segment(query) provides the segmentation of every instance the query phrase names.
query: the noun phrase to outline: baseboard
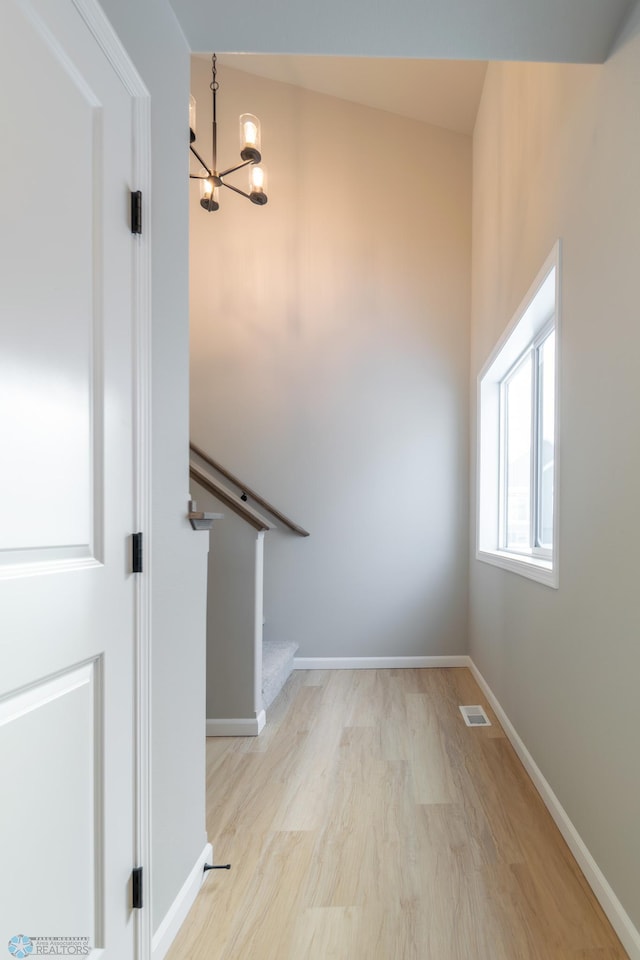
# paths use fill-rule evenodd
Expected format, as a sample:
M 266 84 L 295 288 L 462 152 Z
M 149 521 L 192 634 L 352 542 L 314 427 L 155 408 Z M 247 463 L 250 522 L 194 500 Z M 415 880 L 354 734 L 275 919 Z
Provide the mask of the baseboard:
M 263 709 L 255 718 L 206 719 L 206 737 L 214 737 L 257 736 L 265 726 L 266 718 L 265 712 Z
M 197 896 L 205 876 L 204 869 L 204 864 L 213 862 L 212 844 L 207 843 L 169 910 L 160 924 L 152 939 L 152 960 L 163 960 L 188 914 Z
M 294 670 L 379 669 L 416 668 L 429 668 L 464 667 L 469 665 L 469 658 L 465 655 L 455 655 L 451 656 L 416 656 L 380 657 L 294 658 Z
M 506 734 L 554 820 L 600 904 L 621 941 L 631 960 L 640 960 L 640 931 L 636 928 L 608 882 L 549 784 L 518 734 L 486 681 L 472 660 L 468 658 L 469 668 L 487 698 Z

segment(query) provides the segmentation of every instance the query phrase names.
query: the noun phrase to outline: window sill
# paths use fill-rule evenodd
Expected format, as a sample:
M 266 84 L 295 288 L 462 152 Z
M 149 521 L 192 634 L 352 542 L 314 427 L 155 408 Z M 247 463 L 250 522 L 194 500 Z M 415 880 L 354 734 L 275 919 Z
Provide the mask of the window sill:
M 555 589 L 558 589 L 558 575 L 552 561 L 534 557 L 529 557 L 504 551 L 478 550 L 476 554 L 476 559 L 538 582 Z

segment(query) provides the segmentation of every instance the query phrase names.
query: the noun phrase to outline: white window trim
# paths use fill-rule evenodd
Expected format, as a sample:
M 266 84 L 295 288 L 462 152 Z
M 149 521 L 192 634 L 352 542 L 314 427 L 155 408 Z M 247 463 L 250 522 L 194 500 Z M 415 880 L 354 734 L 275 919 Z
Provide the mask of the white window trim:
M 554 588 L 558 588 L 559 550 L 559 451 L 560 447 L 559 416 L 560 327 L 561 319 L 561 244 L 558 240 L 505 331 L 477 377 L 477 463 L 476 559 L 515 573 Z M 553 492 L 554 511 L 553 526 L 553 544 L 550 557 L 542 556 L 540 550 L 530 555 L 510 552 L 500 547 L 501 510 L 500 497 L 501 476 L 500 449 L 500 388 L 505 376 L 530 344 L 549 329 L 553 317 L 556 340 L 554 477 Z

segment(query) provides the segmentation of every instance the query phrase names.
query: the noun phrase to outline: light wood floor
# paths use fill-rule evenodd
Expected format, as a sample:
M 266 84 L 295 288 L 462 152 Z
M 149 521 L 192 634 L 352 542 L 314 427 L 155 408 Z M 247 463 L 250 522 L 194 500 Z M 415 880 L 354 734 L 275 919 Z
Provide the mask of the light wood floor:
M 457 704 L 487 703 L 467 669 L 295 672 L 270 712 L 268 726 L 259 738 L 208 739 L 208 831 L 218 863 L 232 862 L 232 870 L 211 872 L 167 960 L 620 960 L 627 956 L 490 709 L 491 729 L 466 728 Z

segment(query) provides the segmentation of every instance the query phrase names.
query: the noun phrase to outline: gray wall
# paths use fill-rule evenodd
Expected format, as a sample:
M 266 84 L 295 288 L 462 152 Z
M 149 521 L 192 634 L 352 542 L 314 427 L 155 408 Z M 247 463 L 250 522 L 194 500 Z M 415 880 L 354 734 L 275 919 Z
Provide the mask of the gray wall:
M 476 375 L 558 236 L 563 240 L 562 321 L 560 375 L 560 587 L 556 591 L 471 559 L 470 642 L 472 655 L 636 926 L 640 926 L 640 756 L 636 723 L 640 661 L 637 542 L 640 534 L 640 446 L 638 442 L 640 327 L 638 320 L 640 247 L 640 110 L 640 11 L 638 7 L 608 62 L 602 67 L 498 64 L 489 67 L 474 140 L 472 344 L 472 397 Z
M 210 537 L 207 594 L 207 640 L 206 719 L 254 719 L 260 711 L 260 705 L 255 703 L 256 671 L 260 669 L 260 663 L 256 661 L 256 617 L 261 612 L 256 610 L 255 594 L 262 586 L 256 563 L 258 532 L 192 480 L 191 489 L 199 511 L 222 513 L 223 519 L 214 521 Z M 242 592 L 238 593 L 238 583 L 242 583 Z
M 217 214 L 201 211 L 195 186 L 191 198 L 192 436 L 195 442 L 312 533 L 305 541 L 280 532 L 265 537 L 265 639 L 297 641 L 302 656 L 351 656 L 457 654 L 466 652 L 468 544 L 468 353 L 471 138 L 237 71 L 219 70 L 220 165 L 229 167 L 238 157 L 237 116 L 245 110 L 257 113 L 263 123 L 263 152 L 268 170 L 270 203 L 261 209 L 226 191 Z M 198 146 L 208 156 L 210 61 L 194 58 L 192 87 L 198 100 Z
M 204 707 L 206 534 L 194 534 L 186 521 L 188 490 L 188 248 L 187 114 L 190 53 L 167 0 L 103 0 L 103 6 L 152 96 L 152 161 L 153 197 L 144 199 L 153 230 L 152 437 L 153 474 L 152 631 L 152 728 L 153 928 L 157 929 L 206 843 L 204 808 Z

